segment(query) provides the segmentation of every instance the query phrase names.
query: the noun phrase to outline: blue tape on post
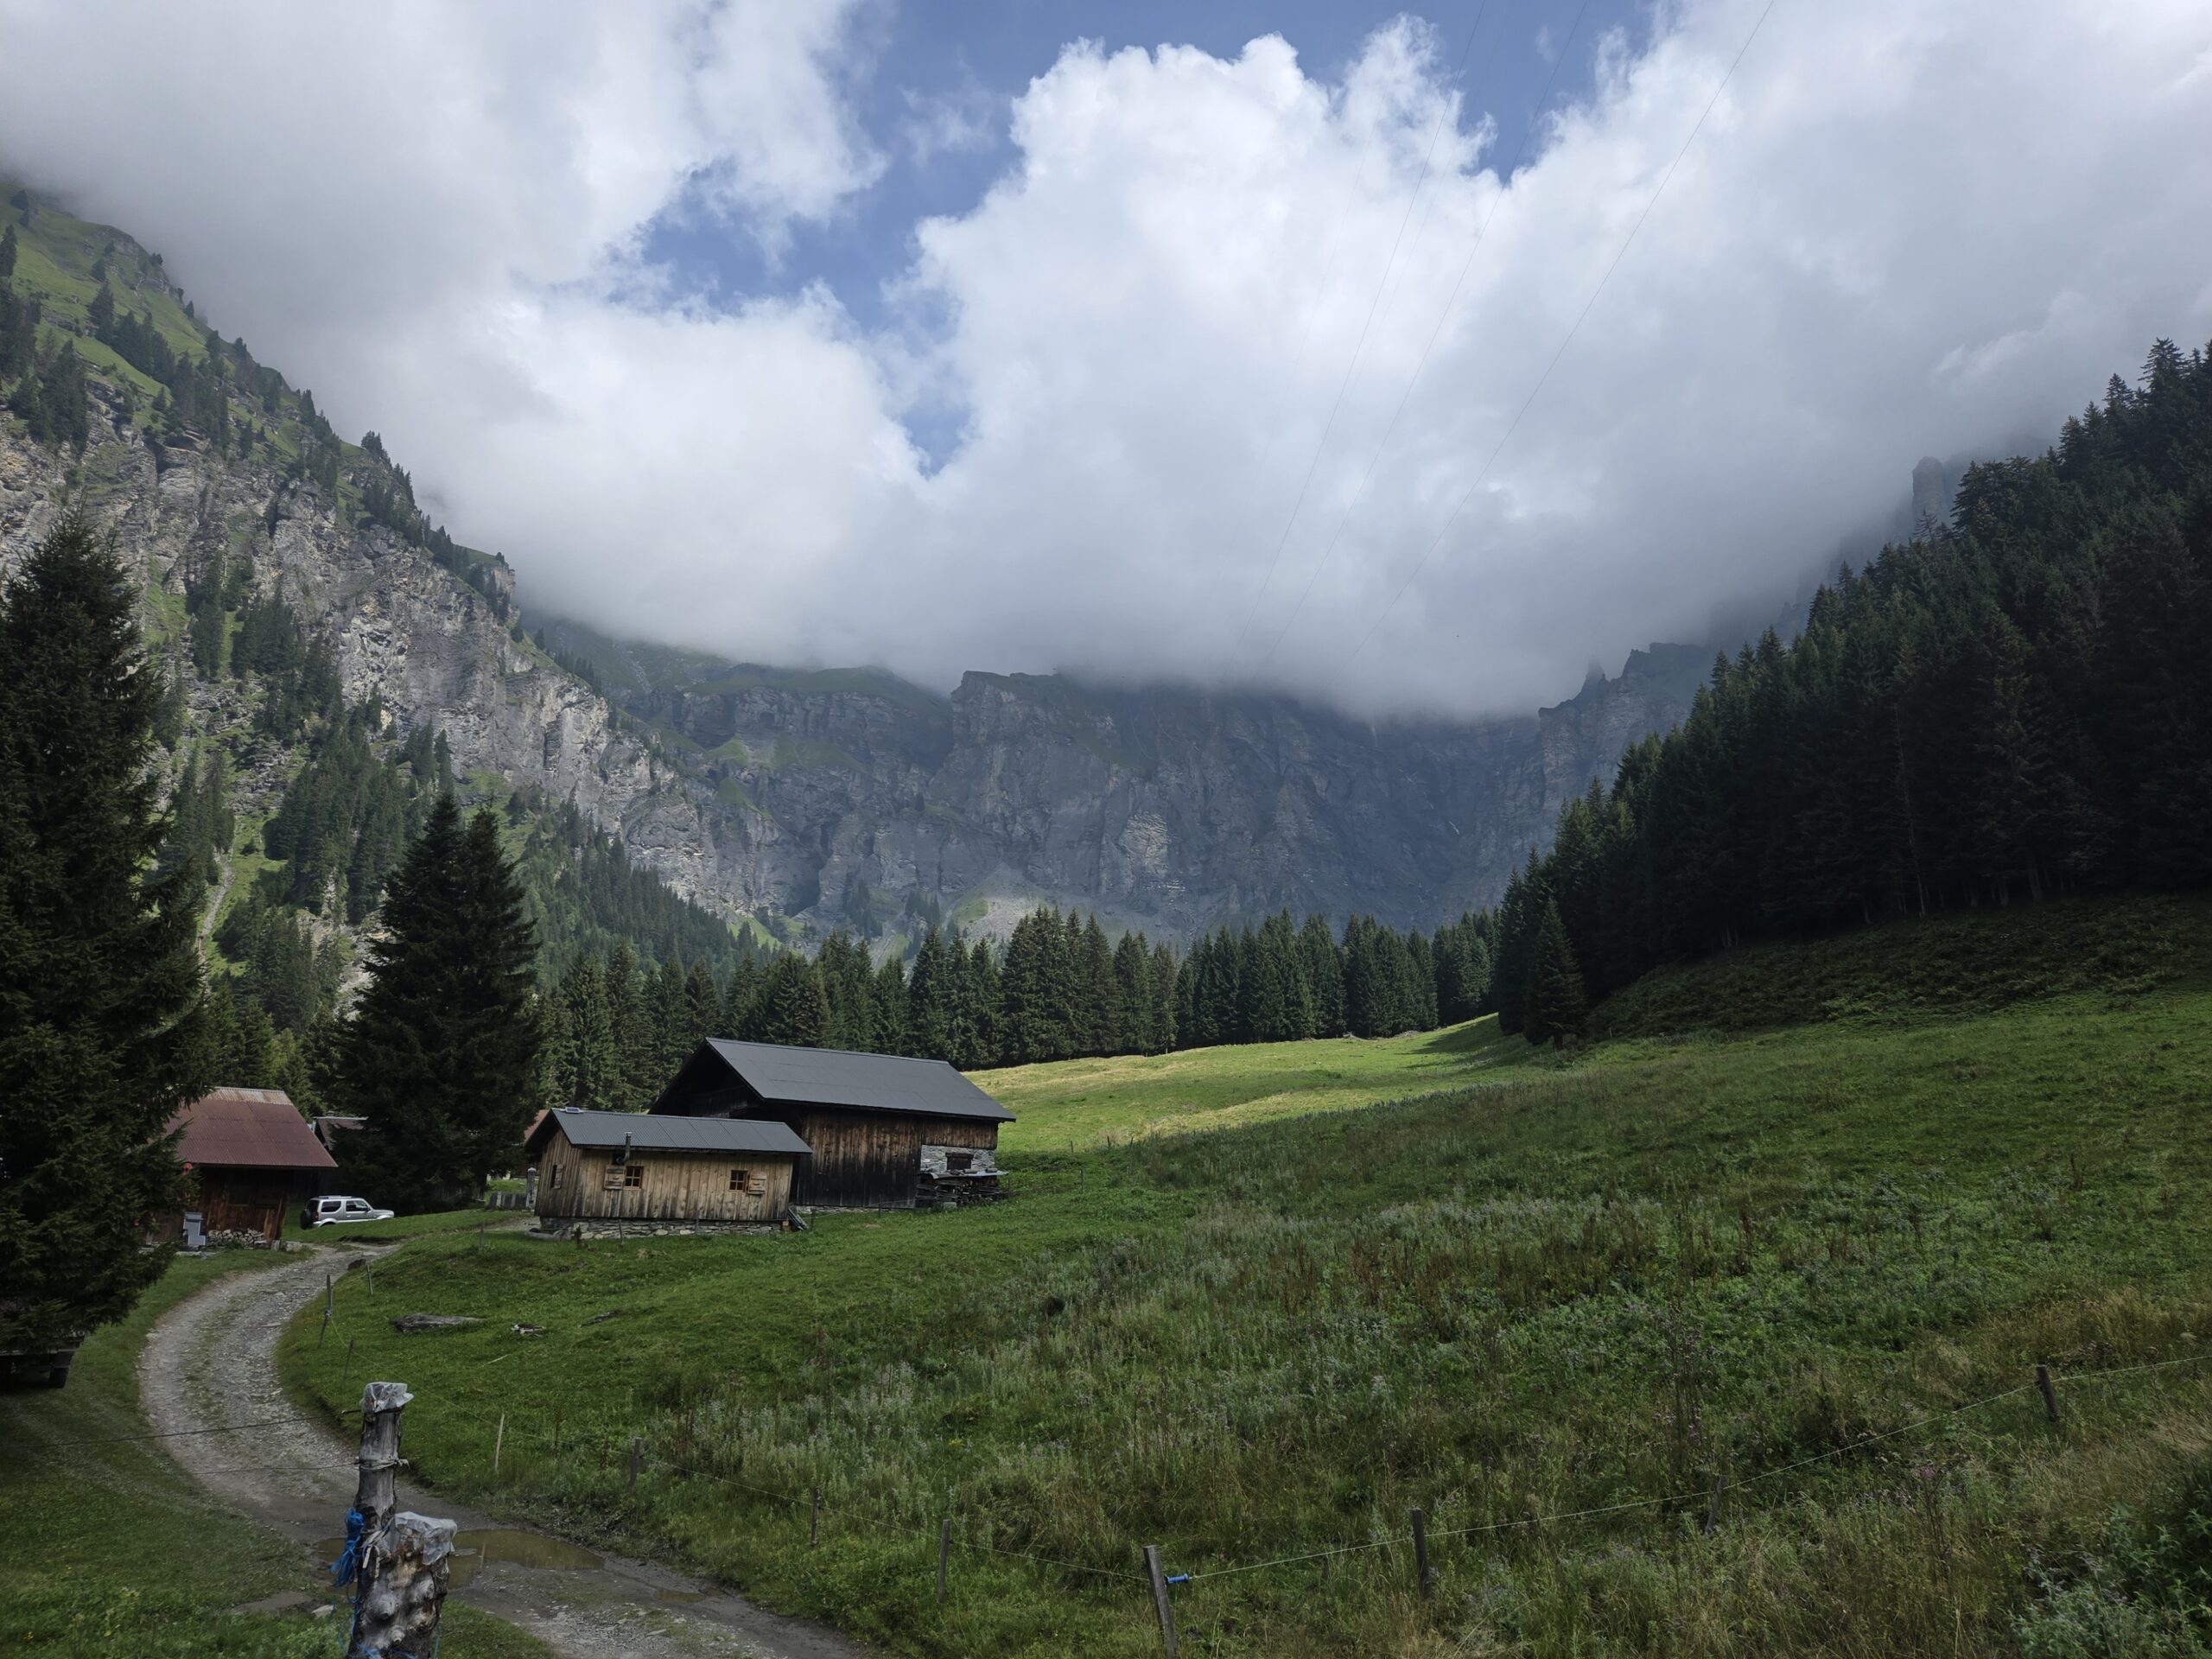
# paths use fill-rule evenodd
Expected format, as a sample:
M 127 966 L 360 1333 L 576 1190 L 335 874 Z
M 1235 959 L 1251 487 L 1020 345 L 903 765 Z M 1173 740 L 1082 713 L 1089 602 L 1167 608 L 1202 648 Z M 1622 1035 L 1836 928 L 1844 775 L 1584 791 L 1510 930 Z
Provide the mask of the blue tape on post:
M 1170 1586 L 1187 1583 L 1190 1580 L 1190 1574 L 1168 1575 L 1164 1581 Z

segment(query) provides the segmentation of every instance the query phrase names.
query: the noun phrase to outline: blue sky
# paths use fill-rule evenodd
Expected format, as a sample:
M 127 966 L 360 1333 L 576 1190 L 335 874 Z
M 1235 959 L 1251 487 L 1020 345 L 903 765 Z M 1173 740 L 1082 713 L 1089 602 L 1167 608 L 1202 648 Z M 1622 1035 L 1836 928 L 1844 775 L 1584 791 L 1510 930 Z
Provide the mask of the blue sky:
M 1228 60 L 1255 38 L 1278 34 L 1294 48 L 1307 75 L 1337 83 L 1376 29 L 1403 16 L 1426 24 L 1463 104 L 1463 125 L 1487 114 L 1497 123 L 1497 165 L 1517 153 L 1542 111 L 1590 94 L 1598 43 L 1610 31 L 1624 31 L 1632 45 L 1649 27 L 1649 7 L 1634 0 L 1484 0 L 1431 7 L 1250 0 L 1178 5 L 1151 0 L 884 0 L 860 14 L 845 73 L 853 113 L 887 165 L 880 177 L 825 221 L 798 221 L 772 254 L 748 226 L 684 202 L 657 219 L 645 243 L 646 257 L 670 272 L 678 291 L 727 301 L 825 283 L 855 318 L 872 327 L 886 322 L 883 289 L 912 259 L 913 226 L 928 216 L 966 213 L 1016 157 L 1007 131 L 1011 102 L 1073 41 L 1087 39 L 1107 51 L 1190 44 Z M 959 123 L 966 142 L 950 147 L 916 143 L 916 131 L 940 116 Z

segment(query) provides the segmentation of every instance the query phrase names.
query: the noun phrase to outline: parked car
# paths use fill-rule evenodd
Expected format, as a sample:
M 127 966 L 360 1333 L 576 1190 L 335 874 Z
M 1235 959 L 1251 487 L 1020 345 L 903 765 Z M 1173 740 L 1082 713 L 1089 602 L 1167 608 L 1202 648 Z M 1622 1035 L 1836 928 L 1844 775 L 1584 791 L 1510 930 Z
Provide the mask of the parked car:
M 316 1227 L 337 1224 L 386 1220 L 394 1218 L 394 1211 L 374 1207 L 363 1198 L 349 1196 L 324 1196 L 316 1198 L 302 1212 L 302 1224 Z

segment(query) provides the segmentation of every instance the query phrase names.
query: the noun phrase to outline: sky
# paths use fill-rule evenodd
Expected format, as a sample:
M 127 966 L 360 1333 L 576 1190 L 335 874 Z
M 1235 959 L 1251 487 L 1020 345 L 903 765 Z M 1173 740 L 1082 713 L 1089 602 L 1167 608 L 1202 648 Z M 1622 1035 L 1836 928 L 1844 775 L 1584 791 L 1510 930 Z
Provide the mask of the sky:
M 111 0 L 0 0 L 0 162 L 156 248 L 205 315 L 306 386 L 348 435 L 377 429 L 455 537 L 510 558 L 527 608 L 747 661 L 884 665 L 942 690 L 970 668 L 1279 689 L 1365 714 L 1501 712 L 1556 700 L 1650 640 L 1713 641 L 1720 618 L 1756 617 L 1899 512 L 1913 464 L 2037 448 L 2158 337 L 2212 339 L 2212 11 L 2196 0 L 1479 0 L 1400 11 L 1364 4 L 986 0 L 543 0 L 342 8 L 236 0 L 150 9 Z

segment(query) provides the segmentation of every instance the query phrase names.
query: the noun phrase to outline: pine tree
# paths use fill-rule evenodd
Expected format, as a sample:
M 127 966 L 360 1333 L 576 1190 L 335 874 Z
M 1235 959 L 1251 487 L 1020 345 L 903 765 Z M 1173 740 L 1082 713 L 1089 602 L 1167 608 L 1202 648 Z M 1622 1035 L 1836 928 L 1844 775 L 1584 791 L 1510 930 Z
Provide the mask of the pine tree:
M 18 246 L 14 226 L 10 224 L 0 235 L 0 286 L 3 286 L 10 281 L 16 261 Z
M 769 968 L 760 994 L 756 1041 L 798 1046 L 823 1047 L 830 1023 L 830 1009 L 817 965 L 795 950 L 780 953 Z
M 721 1002 L 713 975 L 703 959 L 694 959 L 685 977 L 683 1024 L 675 1063 L 679 1066 L 701 1041 L 716 1034 L 715 1029 Z
M 531 1007 L 536 942 L 521 891 L 488 808 L 463 823 L 452 797 L 442 796 L 388 890 L 382 912 L 385 932 L 370 949 L 367 983 L 340 1036 L 334 1082 L 339 1097 L 367 1123 L 344 1143 L 346 1164 L 399 1205 L 451 1210 L 473 1200 L 487 1175 L 512 1163 L 531 1107 L 538 1028 Z
M 1556 903 L 1548 896 L 1543 901 L 1531 943 L 1525 1029 L 1529 1043 L 1562 1047 L 1567 1038 L 1580 1034 L 1586 1010 L 1583 983 Z
M 896 954 L 888 955 L 874 974 L 870 996 L 871 1027 L 869 1047 L 874 1052 L 905 1055 L 910 1052 L 907 1027 L 907 988 L 902 963 Z
M 194 938 L 199 887 L 179 876 L 155 877 L 167 825 L 156 809 L 149 755 L 162 677 L 141 655 L 135 585 L 82 516 L 66 515 L 27 556 L 0 598 L 0 1346 L 47 1344 L 120 1317 L 165 1265 L 165 1253 L 142 1249 L 142 1226 L 176 1200 L 181 1173 L 164 1127 L 181 1105 L 213 1087 Z
M 741 957 L 732 971 L 725 990 L 717 1036 L 737 1040 L 750 1040 L 763 970 L 750 954 Z
M 925 929 L 906 987 L 906 1033 L 909 1051 L 917 1057 L 952 1061 L 956 1053 L 951 1027 L 956 1015 L 961 969 L 934 923 Z
M 1332 1038 L 1342 1035 L 1345 1030 L 1343 968 L 1339 950 L 1325 918 L 1318 914 L 1309 916 L 1297 937 L 1300 970 L 1313 1008 L 1312 1032 L 1316 1036 Z

